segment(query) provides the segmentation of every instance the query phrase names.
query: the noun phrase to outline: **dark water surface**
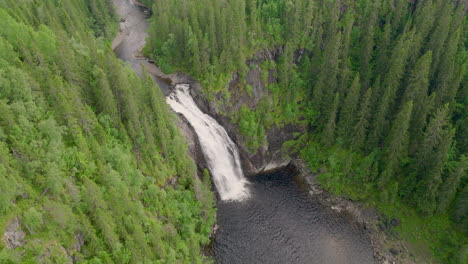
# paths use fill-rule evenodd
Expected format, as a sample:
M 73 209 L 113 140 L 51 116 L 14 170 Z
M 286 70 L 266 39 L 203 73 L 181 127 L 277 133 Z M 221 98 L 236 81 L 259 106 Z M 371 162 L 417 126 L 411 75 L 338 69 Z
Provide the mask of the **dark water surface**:
M 300 188 L 288 172 L 283 171 L 278 173 L 259 175 L 251 179 L 251 196 L 248 201 L 240 202 L 219 202 L 218 207 L 218 229 L 214 244 L 214 248 L 216 263 L 231 264 L 283 264 L 290 263 L 301 264 L 306 263 L 329 264 L 357 264 L 374 263 L 369 239 L 361 227 L 357 224 L 347 215 L 343 213 L 338 213 L 329 208 L 324 207 L 317 199 L 310 196 L 305 190 Z

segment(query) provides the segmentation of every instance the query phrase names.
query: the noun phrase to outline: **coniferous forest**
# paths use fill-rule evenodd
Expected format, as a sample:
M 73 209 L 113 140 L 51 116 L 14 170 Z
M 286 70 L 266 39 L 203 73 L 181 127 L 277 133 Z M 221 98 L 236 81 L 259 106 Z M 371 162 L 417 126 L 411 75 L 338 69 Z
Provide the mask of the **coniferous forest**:
M 318 176 L 321 185 L 334 194 L 367 203 L 389 217 L 402 220 L 396 231 L 400 238 L 415 245 L 414 251 L 427 252 L 441 263 L 466 263 L 468 259 L 468 180 L 466 171 L 468 163 L 468 1 L 462 0 L 141 0 L 153 10 L 145 52 L 166 73 L 182 71 L 201 81 L 205 96 L 214 102 L 230 104 L 233 91 L 227 86 L 235 72 L 241 82 L 234 88 L 252 94 L 246 75 L 253 66 L 259 69 L 268 93 L 255 107 L 244 106 L 234 113 L 224 113 L 237 127 L 252 153 L 267 142 L 265 132 L 273 126 L 297 125 L 306 129 L 283 146 L 286 151 L 305 160 Z M 22 229 L 25 235 L 19 246 L 0 241 L 0 263 L 212 263 L 211 259 L 203 253 L 215 223 L 215 202 L 209 174 L 197 177 L 197 166 L 187 153 L 187 145 L 176 124 L 177 117 L 167 106 L 163 94 L 147 73 L 140 79 L 130 67 L 116 58 L 110 44 L 118 31 L 118 19 L 111 0 L 0 0 L 0 229 L 2 233 Z M 247 63 L 255 57 L 262 63 Z
M 196 166 L 187 154 L 185 143 L 174 123 L 175 116 L 169 110 L 160 91 L 149 77 L 142 80 L 128 67 L 123 65 L 115 56 L 109 44 L 117 31 L 118 19 L 114 14 L 112 3 L 106 0 L 25 1 L 1 0 L 0 6 L 0 226 L 2 230 L 24 230 L 26 236 L 21 247 L 6 244 L 3 239 L 0 245 L 0 263 L 148 263 L 201 263 L 205 258 L 200 253 L 201 246 L 207 243 L 214 219 L 213 200 L 209 179 L 201 180 L 196 177 Z
M 299 153 L 320 175 L 320 183 L 333 192 L 353 199 L 366 201 L 390 216 L 397 217 L 405 223 L 398 230 L 405 239 L 412 241 L 425 241 L 432 253 L 444 263 L 464 263 L 467 259 L 466 236 L 468 213 L 467 159 L 468 111 L 468 38 L 467 2 L 462 0 L 335 0 L 217 0 L 147 0 L 154 13 L 146 53 L 155 59 L 165 72 L 180 70 L 191 74 L 201 81 L 208 98 L 229 102 L 233 91 L 226 88 L 233 72 L 237 73 L 241 82 L 236 89 L 243 89 L 250 95 L 252 87 L 244 78 L 251 67 L 259 67 L 270 96 L 253 108 L 243 107 L 236 113 L 226 113 L 239 127 L 239 132 L 246 137 L 253 152 L 266 141 L 264 131 L 273 125 L 300 124 L 308 129 L 300 138 L 287 144 L 291 152 Z M 265 59 L 260 65 L 245 62 L 264 53 L 278 54 Z M 415 227 L 423 230 L 414 233 Z

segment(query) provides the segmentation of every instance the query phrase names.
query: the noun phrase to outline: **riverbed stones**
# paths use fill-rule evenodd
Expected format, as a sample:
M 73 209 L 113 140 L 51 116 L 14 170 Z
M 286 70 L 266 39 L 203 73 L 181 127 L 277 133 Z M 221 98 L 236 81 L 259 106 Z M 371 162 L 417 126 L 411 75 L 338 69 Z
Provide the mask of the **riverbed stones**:
M 397 255 L 401 252 L 400 251 L 394 248 L 392 248 L 388 251 L 391 251 L 389 252 L 396 256 Z

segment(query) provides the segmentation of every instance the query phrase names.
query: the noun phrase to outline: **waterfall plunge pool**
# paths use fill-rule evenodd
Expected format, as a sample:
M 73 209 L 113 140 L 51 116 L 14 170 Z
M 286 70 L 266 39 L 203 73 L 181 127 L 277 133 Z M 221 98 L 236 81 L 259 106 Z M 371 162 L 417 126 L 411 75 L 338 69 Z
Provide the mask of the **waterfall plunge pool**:
M 360 264 L 375 263 L 369 238 L 361 226 L 345 213 L 339 213 L 322 205 L 317 198 L 312 196 L 302 187 L 294 174 L 288 170 L 284 169 L 276 172 L 258 175 L 248 178 L 251 183 L 249 187 L 250 195 L 249 199 L 241 202 L 220 201 L 218 205 L 218 229 L 213 240 L 213 252 L 216 263 L 222 264 Z

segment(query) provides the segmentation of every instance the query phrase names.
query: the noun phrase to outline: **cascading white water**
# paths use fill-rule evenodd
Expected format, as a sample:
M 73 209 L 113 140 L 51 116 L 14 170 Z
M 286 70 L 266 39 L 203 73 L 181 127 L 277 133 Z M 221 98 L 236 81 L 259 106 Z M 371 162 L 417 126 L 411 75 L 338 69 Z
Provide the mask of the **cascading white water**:
M 242 200 L 248 197 L 247 181 L 244 177 L 240 163 L 238 149 L 222 126 L 218 124 L 215 119 L 201 111 L 196 104 L 190 94 L 190 86 L 186 84 L 178 84 L 172 93 L 167 96 L 166 101 L 176 113 L 181 113 L 190 122 L 198 136 L 203 151 L 214 180 L 215 185 L 220 195 L 222 200 Z

